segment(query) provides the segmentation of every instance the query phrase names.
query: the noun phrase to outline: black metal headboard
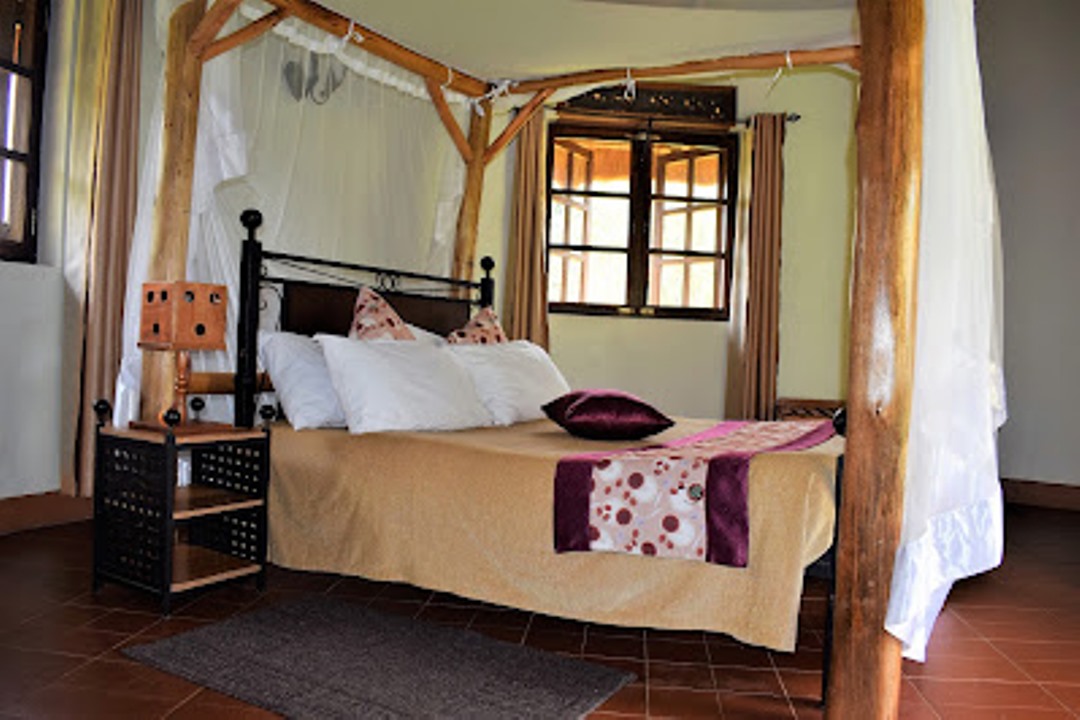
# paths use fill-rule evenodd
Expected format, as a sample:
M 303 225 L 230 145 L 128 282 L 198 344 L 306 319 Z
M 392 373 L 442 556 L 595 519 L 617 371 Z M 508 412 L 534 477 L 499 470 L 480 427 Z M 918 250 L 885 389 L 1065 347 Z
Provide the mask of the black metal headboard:
M 394 308 L 405 321 L 444 336 L 465 324 L 471 315 L 473 307 L 486 307 L 494 304 L 493 260 L 487 256 L 480 261 L 485 276 L 478 283 L 414 272 L 383 268 L 263 250 L 254 233 L 263 221 L 258 210 L 245 210 L 240 219 L 247 231 L 242 250 L 239 306 L 237 368 L 234 385 L 235 399 L 235 426 L 251 427 L 254 423 L 258 379 L 256 366 L 261 290 L 268 285 L 276 287 L 280 298 L 279 326 L 281 330 L 308 335 L 320 333 L 345 335 L 349 329 L 358 288 L 364 284 L 375 288 Z M 269 264 L 319 277 L 318 281 L 272 274 L 266 270 Z

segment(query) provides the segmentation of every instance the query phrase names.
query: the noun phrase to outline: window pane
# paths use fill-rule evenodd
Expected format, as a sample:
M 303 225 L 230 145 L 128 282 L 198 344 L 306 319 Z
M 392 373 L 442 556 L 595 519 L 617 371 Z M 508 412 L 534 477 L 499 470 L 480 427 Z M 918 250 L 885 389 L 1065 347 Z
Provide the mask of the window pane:
M 629 241 L 630 213 L 630 199 L 584 196 L 552 195 L 549 243 L 553 245 L 588 245 L 600 247 L 627 248 Z
M 628 141 L 584 138 L 556 138 L 554 142 L 555 150 L 553 160 L 552 189 L 629 193 L 630 156 L 631 146 Z
M 715 152 L 710 152 L 697 156 L 694 161 L 694 185 L 691 195 L 696 198 L 717 199 L 721 197 L 719 180 L 721 176 L 719 170 L 721 165 L 719 153 Z
M 672 261 L 658 263 L 653 304 L 666 307 L 678 307 L 683 306 L 685 269 L 681 259 Z
M 655 212 L 659 213 L 659 223 L 654 225 L 660 236 L 651 238 L 650 247 L 672 250 L 686 250 L 688 205 L 686 203 L 659 201 L 654 203 Z
M 687 303 L 687 307 L 704 308 L 713 308 L 718 306 L 717 300 L 718 296 L 719 265 L 718 261 L 695 259 L 689 269 L 689 297 Z
M 583 301 L 588 303 L 622 305 L 627 302 L 627 256 L 621 253 L 583 253 L 587 265 L 586 274 L 586 286 Z
M 553 163 L 551 184 L 552 188 L 568 188 L 569 161 L 567 148 L 556 142 L 553 149 Z
M 0 239 L 19 242 L 24 241 L 27 199 L 26 195 L 27 183 L 27 170 L 25 164 L 17 161 L 3 160 L 0 164 Z
M 563 245 L 568 244 L 568 233 L 566 227 L 566 207 L 564 199 L 552 196 L 550 212 L 551 216 L 549 220 L 549 243 L 553 245 Z
M 28 79 L 5 70 L 0 70 L 0 142 L 5 148 L 25 153 L 29 151 L 29 135 L 32 106 L 31 84 Z
M 667 142 L 653 144 L 652 165 L 653 169 L 652 188 L 653 194 L 711 200 L 724 199 L 726 191 L 727 150 L 723 148 Z
M 565 302 L 564 293 L 564 270 L 565 264 L 562 251 L 553 251 L 549 253 L 548 274 L 548 302 Z
M 582 245 L 587 244 L 587 229 L 588 215 L 584 207 L 571 205 L 567 207 L 568 221 L 568 244 L 575 245 Z
M 23 0 L 14 2 L 8 1 L 0 2 L 0 57 L 25 67 L 32 68 L 34 61 L 34 31 L 38 3 L 33 0 Z
M 688 195 L 688 186 L 690 163 L 686 160 L 667 159 L 660 157 L 655 165 L 654 184 L 654 193 L 672 196 L 684 197 Z
M 718 293 L 721 263 L 718 259 L 665 255 L 651 255 L 650 260 L 650 304 L 666 307 L 719 308 Z
M 585 303 L 617 305 L 626 304 L 627 259 L 625 254 L 605 252 L 582 252 L 557 249 L 553 248 L 550 253 L 548 298 L 550 302 Z
M 692 233 L 690 249 L 703 252 L 713 252 L 717 250 L 719 237 L 717 221 L 720 216 L 716 207 L 697 205 L 693 211 L 692 216 Z

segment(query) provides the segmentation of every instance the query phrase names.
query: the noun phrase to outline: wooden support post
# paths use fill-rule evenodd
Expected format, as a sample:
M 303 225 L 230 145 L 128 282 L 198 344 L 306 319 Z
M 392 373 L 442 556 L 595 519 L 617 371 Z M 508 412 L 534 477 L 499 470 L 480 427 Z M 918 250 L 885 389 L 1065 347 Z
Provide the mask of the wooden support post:
M 190 0 L 175 11 L 171 19 L 165 69 L 165 101 L 161 175 L 158 181 L 158 195 L 154 210 L 152 245 L 147 279 L 154 281 L 176 281 L 185 279 L 200 88 L 202 63 L 187 47 L 204 14 L 205 0 Z M 175 358 L 172 352 L 144 352 L 140 415 L 143 420 L 155 420 L 159 412 L 172 404 L 175 372 Z
M 482 196 L 485 166 L 484 155 L 490 135 L 492 107 L 488 100 L 482 103 L 483 115 L 473 109 L 470 120 L 469 141 L 472 156 L 467 165 L 464 191 L 459 210 L 452 276 L 459 279 L 471 279 L 477 241 L 480 205 Z
M 858 150 L 858 233 L 854 263 L 847 444 L 837 560 L 837 595 L 832 672 L 830 678 L 828 718 L 896 718 L 898 711 L 901 663 L 899 642 L 884 631 L 892 573 L 902 522 L 915 336 L 915 304 L 921 177 L 923 53 L 924 17 L 922 0 L 859 0 L 862 76 L 857 132 Z

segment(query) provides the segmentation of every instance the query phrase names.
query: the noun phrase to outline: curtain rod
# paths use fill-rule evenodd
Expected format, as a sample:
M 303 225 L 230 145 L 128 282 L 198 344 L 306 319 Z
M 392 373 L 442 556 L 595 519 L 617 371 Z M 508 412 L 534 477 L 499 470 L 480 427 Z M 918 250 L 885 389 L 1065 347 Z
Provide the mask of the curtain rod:
M 789 112 L 784 116 L 787 123 L 796 123 L 803 118 L 800 114 L 793 112 Z M 737 125 L 744 125 L 748 127 L 752 124 L 753 116 L 737 119 L 735 123 Z

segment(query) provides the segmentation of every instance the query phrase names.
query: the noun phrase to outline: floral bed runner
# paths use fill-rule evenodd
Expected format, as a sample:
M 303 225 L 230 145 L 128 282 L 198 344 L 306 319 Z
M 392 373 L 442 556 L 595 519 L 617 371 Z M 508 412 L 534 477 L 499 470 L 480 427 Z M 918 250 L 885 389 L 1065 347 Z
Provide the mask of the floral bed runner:
M 660 445 L 637 449 L 567 456 L 558 462 L 555 479 L 555 551 L 605 551 L 700 560 L 737 567 L 746 567 L 749 541 L 748 504 L 748 481 L 750 461 L 757 453 L 803 450 L 827 441 L 835 432 L 829 420 L 771 422 L 725 421 L 703 432 Z

